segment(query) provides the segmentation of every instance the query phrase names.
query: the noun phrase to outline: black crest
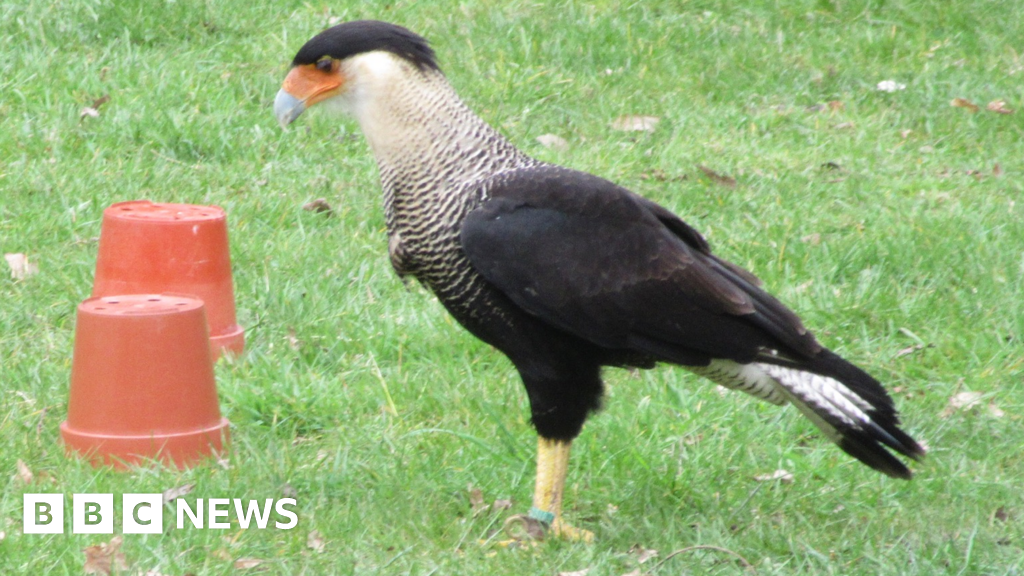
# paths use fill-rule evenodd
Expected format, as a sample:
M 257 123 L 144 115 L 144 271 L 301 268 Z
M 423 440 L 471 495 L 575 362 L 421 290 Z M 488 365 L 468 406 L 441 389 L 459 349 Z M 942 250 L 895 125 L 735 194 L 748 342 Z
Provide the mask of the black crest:
M 299 50 L 293 61 L 293 65 L 313 64 L 326 56 L 341 60 L 357 54 L 381 50 L 393 53 L 409 61 L 421 70 L 430 69 L 439 70 L 434 53 L 424 38 L 400 26 L 385 22 L 369 20 L 362 20 L 343 23 L 330 28 L 313 37 Z

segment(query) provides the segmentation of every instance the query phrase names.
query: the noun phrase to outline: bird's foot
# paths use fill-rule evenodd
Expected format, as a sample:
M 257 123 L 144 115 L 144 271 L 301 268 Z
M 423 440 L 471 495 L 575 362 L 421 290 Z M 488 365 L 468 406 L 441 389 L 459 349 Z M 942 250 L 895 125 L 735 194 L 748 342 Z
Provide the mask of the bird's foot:
M 509 517 L 505 522 L 502 530 L 511 538 L 521 541 L 533 540 L 538 541 L 545 539 L 549 533 L 557 537 L 571 541 L 589 543 L 594 540 L 594 533 L 588 530 L 577 528 L 568 524 L 557 518 L 549 524 L 529 515 L 520 514 Z

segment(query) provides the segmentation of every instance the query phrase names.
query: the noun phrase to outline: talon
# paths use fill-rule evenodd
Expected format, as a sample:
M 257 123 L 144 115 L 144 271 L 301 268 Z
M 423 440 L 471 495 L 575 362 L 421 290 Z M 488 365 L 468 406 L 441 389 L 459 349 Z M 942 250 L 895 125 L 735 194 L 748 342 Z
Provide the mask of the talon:
M 594 539 L 594 533 L 588 530 L 574 527 L 559 520 L 556 520 L 551 529 L 556 536 L 572 541 L 588 543 L 592 543 Z

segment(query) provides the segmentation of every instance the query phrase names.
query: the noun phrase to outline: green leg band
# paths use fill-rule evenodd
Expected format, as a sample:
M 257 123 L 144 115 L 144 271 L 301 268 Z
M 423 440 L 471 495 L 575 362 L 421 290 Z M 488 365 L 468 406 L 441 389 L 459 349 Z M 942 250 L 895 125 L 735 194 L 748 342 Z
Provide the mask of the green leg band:
M 532 506 L 527 516 L 539 521 L 547 525 L 551 525 L 555 518 L 555 514 Z

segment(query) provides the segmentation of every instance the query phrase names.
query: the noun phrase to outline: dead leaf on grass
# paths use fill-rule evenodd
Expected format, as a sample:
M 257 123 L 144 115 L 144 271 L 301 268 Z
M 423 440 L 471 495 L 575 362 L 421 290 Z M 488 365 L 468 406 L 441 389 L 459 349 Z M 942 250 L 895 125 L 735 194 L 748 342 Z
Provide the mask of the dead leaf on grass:
M 108 542 L 88 547 L 83 549 L 86 559 L 83 569 L 85 574 L 97 574 L 103 576 L 110 575 L 113 569 L 127 570 L 127 563 L 124 553 L 119 550 L 123 540 L 121 536 L 115 536 Z
M 166 505 L 171 503 L 178 498 L 189 493 L 194 489 L 195 485 L 194 483 L 188 484 L 166 490 L 163 493 L 163 503 Z
M 289 327 L 287 333 L 286 338 L 288 342 L 290 348 L 294 351 L 299 351 L 302 346 L 302 342 L 297 338 L 297 334 L 294 327 Z
M 558 573 L 558 576 L 586 576 L 590 572 L 590 568 L 586 568 L 578 571 L 566 572 L 562 572 Z
M 563 138 L 554 134 L 545 134 L 537 137 L 536 139 L 542 146 L 561 152 L 566 152 L 569 148 L 569 143 Z
M 643 564 L 651 559 L 659 556 L 659 552 L 654 549 L 648 549 L 639 544 L 635 544 L 630 548 L 628 552 L 637 556 L 638 563 Z
M 509 499 L 496 499 L 492 506 L 495 511 L 507 510 L 512 508 L 512 501 Z
M 95 118 L 99 117 L 99 108 L 104 104 L 110 100 L 109 94 L 108 94 L 94 100 L 91 106 L 83 107 L 80 113 L 80 120 L 89 117 Z
M 240 558 L 235 560 L 233 565 L 235 569 L 243 570 L 246 569 L 250 569 L 258 566 L 264 562 L 264 560 L 252 558 Z
M 16 461 L 17 473 L 17 477 L 25 484 L 29 484 L 34 480 L 34 475 L 32 472 L 24 462 L 23 460 L 19 459 Z
M 730 188 L 734 188 L 737 186 L 737 182 L 733 177 L 719 173 L 703 165 L 697 165 L 698 169 L 702 171 L 705 175 L 715 183 Z
M 968 392 L 960 392 L 952 396 L 945 409 L 940 413 L 940 417 L 947 418 L 956 412 L 965 410 L 969 410 L 980 404 L 983 396 L 981 392 L 966 391 Z
M 470 484 L 467 487 L 471 510 L 474 516 L 486 510 L 490 507 L 484 503 L 483 495 L 480 489 L 475 487 Z
M 954 107 L 964 108 L 972 113 L 976 113 L 980 110 L 979 106 L 975 104 L 969 100 L 962 98 L 957 97 L 953 99 L 949 104 Z
M 313 530 L 308 534 L 306 543 L 307 547 L 317 553 L 323 553 L 325 550 L 326 544 L 321 534 L 318 530 Z
M 11 271 L 12 278 L 16 280 L 23 280 L 39 272 L 38 266 L 30 262 L 26 254 L 19 253 L 5 253 L 4 257 Z
M 625 115 L 612 120 L 611 125 L 612 129 L 619 131 L 638 131 L 653 132 L 660 121 L 660 117 L 640 115 Z
M 1006 522 L 1010 517 L 1004 506 L 999 506 L 993 513 L 993 519 L 997 520 L 1001 522 Z
M 1015 110 L 1006 107 L 1006 102 L 1000 99 L 990 101 L 986 107 L 987 110 L 1000 114 L 1008 115 L 1013 114 Z
M 322 213 L 332 217 L 334 211 L 325 198 L 318 198 L 303 205 L 303 209 L 307 211 L 312 211 L 318 213 Z

